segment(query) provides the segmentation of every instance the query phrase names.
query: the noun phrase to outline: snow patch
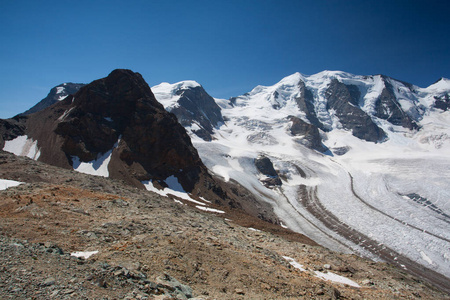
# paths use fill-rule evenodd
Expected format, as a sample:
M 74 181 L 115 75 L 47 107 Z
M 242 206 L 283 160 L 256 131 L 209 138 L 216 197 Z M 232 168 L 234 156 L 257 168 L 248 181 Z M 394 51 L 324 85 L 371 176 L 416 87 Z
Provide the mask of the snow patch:
M 300 271 L 304 272 L 308 271 L 304 268 L 304 266 L 300 264 L 294 259 L 290 257 L 286 256 L 281 256 L 285 259 L 295 268 L 300 270 Z
M 87 259 L 93 255 L 97 254 L 100 251 L 82 251 L 78 252 L 74 252 L 70 254 L 71 256 L 85 258 L 83 259 Z
M 0 190 L 6 190 L 7 188 L 12 187 L 19 186 L 17 185 L 23 184 L 23 182 L 13 181 L 15 180 L 0 179 Z
M 224 214 L 225 212 L 221 210 L 211 208 L 202 206 L 196 206 L 196 208 L 197 208 L 204 211 L 209 212 Z
M 19 136 L 14 139 L 9 141 L 5 141 L 5 146 L 4 144 L 3 150 L 14 154 L 20 156 L 26 156 L 32 159 L 37 160 L 40 155 L 40 151 L 37 146 L 38 142 L 28 137 L 29 136 L 23 135 L 25 136 Z
M 70 108 L 71 109 L 65 111 L 58 119 L 58 121 L 63 121 L 66 117 L 75 107 L 74 107 Z
M 351 286 L 358 288 L 362 287 L 357 283 L 356 282 L 345 277 L 331 272 L 324 273 L 319 271 L 315 271 L 316 277 L 328 281 L 345 284 Z
M 105 177 L 109 177 L 108 165 L 111 159 L 112 153 L 115 148 L 117 148 L 121 138 L 119 136 L 119 140 L 114 145 L 112 149 L 103 154 L 99 154 L 95 160 L 88 162 L 82 162 L 78 156 L 72 156 L 72 166 L 75 171 L 82 173 L 99 176 Z
M 338 283 L 344 284 L 355 287 L 360 288 L 360 285 L 354 281 L 347 278 L 343 276 L 330 272 L 325 273 L 323 272 L 318 271 L 314 271 L 315 277 L 319 278 L 326 281 L 330 281 Z M 281 256 L 285 259 L 295 268 L 300 270 L 301 271 L 306 273 L 307 269 L 305 269 L 303 265 L 299 264 L 296 260 L 290 257 L 286 256 Z
M 185 192 L 181 185 L 179 183 L 177 178 L 173 175 L 168 178 L 170 178 L 169 182 L 165 181 L 166 183 L 169 187 L 167 189 L 167 187 L 162 190 L 156 188 L 150 180 L 141 182 L 145 187 L 148 191 L 154 192 L 162 196 L 167 196 L 172 195 L 182 199 L 202 206 L 206 205 L 206 204 L 191 198 L 187 192 Z M 169 188 L 172 187 L 176 189 Z

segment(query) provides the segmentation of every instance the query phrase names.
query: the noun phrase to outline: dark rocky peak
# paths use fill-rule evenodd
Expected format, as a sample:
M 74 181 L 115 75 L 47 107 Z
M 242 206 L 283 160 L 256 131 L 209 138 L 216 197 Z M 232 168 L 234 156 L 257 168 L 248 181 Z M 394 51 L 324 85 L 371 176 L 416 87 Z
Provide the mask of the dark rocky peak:
M 256 159 L 255 160 L 255 165 L 257 169 L 261 174 L 265 175 L 266 178 L 261 179 L 261 182 L 267 187 L 281 186 L 282 182 L 278 174 L 274 168 L 272 161 L 267 157 L 265 156 L 261 156 Z
M 110 175 L 133 182 L 136 186 L 142 180 L 163 180 L 172 175 L 177 175 L 186 190 L 190 190 L 195 183 L 188 180 L 185 173 L 194 172 L 200 172 L 204 167 L 184 128 L 178 123 L 176 118 L 173 114 L 166 112 L 164 108 L 155 98 L 149 87 L 140 74 L 127 70 L 115 70 L 105 78 L 97 80 L 82 88 L 70 99 L 63 101 L 66 105 L 70 102 L 64 113 L 58 119 L 55 131 L 62 139 L 62 149 L 69 158 L 76 156 L 83 162 L 88 162 L 96 159 L 99 155 L 112 150 L 117 142 L 111 163 L 117 168 L 110 168 Z M 122 160 L 126 165 L 118 163 Z
M 400 104 L 397 100 L 393 86 L 390 78 L 385 76 L 381 76 L 385 85 L 379 97 L 376 101 L 375 106 L 375 116 L 379 118 L 387 121 L 394 125 L 402 126 L 411 130 L 416 128 L 417 130 L 418 126 L 410 117 L 407 113 L 403 111 Z
M 333 79 L 328 87 L 326 91 L 327 105 L 327 109 L 333 109 L 344 129 L 351 130 L 354 136 L 367 141 L 374 142 L 380 142 L 386 138 L 385 132 L 375 124 L 368 114 L 363 111 L 359 106 L 355 105 L 356 101 L 355 97 L 357 93 L 350 91 L 353 89 L 336 79 Z
M 314 125 L 306 122 L 301 119 L 294 116 L 290 116 L 288 117 L 292 124 L 290 128 L 290 133 L 294 136 L 301 136 L 301 138 L 297 139 L 297 142 L 311 149 L 316 150 L 320 152 L 324 152 L 328 150 L 323 144 L 318 128 Z
M 172 108 L 170 111 L 176 115 L 180 124 L 186 127 L 193 126 L 191 131 L 201 138 L 207 141 L 212 140 L 212 136 L 214 129 L 222 123 L 224 123 L 220 108 L 212 97 L 206 92 L 202 86 L 198 85 L 193 87 L 185 88 L 177 90 L 176 94 L 180 96 L 178 102 L 179 106 Z
M 326 130 L 325 126 L 321 123 L 317 117 L 314 106 L 314 97 L 312 92 L 306 87 L 305 83 L 304 83 L 301 79 L 298 84 L 300 90 L 299 97 L 296 98 L 296 102 L 299 107 L 301 111 L 305 112 L 306 116 L 306 117 L 311 124 L 325 131 Z
M 77 110 L 87 112 L 95 115 L 114 120 L 114 117 L 121 119 L 133 117 L 134 112 L 140 108 L 144 109 L 151 107 L 158 109 L 164 109 L 162 105 L 156 100 L 150 88 L 139 73 L 135 73 L 129 70 L 118 69 L 111 72 L 107 77 L 94 81 L 80 90 L 75 96 L 74 104 L 77 108 Z
M 80 83 L 74 83 L 68 82 L 70 83 L 63 83 L 51 89 L 48 95 L 31 108 L 20 115 L 28 115 L 42 110 L 62 100 L 68 96 L 76 93 L 79 89 L 85 85 Z

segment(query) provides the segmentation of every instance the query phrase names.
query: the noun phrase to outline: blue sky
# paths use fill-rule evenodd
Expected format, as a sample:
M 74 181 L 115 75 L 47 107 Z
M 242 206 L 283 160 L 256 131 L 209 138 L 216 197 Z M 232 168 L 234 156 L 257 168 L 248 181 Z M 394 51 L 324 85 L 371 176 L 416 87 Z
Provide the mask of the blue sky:
M 7 118 L 24 111 L 46 96 L 52 87 L 64 82 L 76 82 L 87 83 L 106 76 L 115 68 L 126 68 L 141 73 L 150 86 L 166 81 L 171 83 L 183 80 L 196 80 L 214 97 L 227 98 L 248 92 L 257 84 L 270 85 L 295 72 L 309 75 L 325 70 L 340 70 L 360 75 L 383 74 L 424 87 L 443 77 L 450 77 L 450 1 L 395 1 L 347 0 L 326 1 L 246 0 L 202 1 L 112 0 L 44 1 L 0 0 L 0 118 Z

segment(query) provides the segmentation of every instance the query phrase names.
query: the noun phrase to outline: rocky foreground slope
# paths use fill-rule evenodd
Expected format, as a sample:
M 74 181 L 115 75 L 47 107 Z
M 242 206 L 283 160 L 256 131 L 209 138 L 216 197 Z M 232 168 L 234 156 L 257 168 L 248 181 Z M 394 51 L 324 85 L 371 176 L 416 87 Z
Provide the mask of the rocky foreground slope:
M 200 299 L 380 299 L 446 299 L 446 295 L 388 264 L 376 263 L 351 255 L 338 254 L 316 245 L 309 239 L 285 229 L 242 214 L 237 210 L 218 207 L 225 213 L 209 213 L 198 210 L 190 202 L 179 199 L 172 199 L 126 185 L 121 181 L 78 173 L 70 170 L 59 168 L 4 152 L 0 152 L 0 178 L 26 182 L 0 192 L 0 299 L 185 299 L 193 297 Z M 77 258 L 69 254 L 80 251 L 99 251 L 87 259 Z

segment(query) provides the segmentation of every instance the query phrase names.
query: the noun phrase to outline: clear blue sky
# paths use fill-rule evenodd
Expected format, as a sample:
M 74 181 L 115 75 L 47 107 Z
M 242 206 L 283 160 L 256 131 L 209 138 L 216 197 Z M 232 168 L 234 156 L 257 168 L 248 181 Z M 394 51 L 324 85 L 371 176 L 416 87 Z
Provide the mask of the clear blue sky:
M 128 68 L 141 73 L 150 86 L 166 81 L 171 83 L 183 80 L 197 80 L 214 97 L 227 98 L 248 92 L 257 84 L 270 85 L 295 72 L 309 75 L 325 70 L 340 70 L 360 75 L 383 74 L 424 87 L 429 85 L 441 77 L 450 77 L 450 1 L 342 0 L 331 1 L 241 0 L 204 1 L 110 0 L 44 1 L 0 0 L 0 118 L 7 118 L 24 111 L 46 96 L 50 88 L 63 82 L 76 82 L 87 83 L 106 76 L 115 68 Z

